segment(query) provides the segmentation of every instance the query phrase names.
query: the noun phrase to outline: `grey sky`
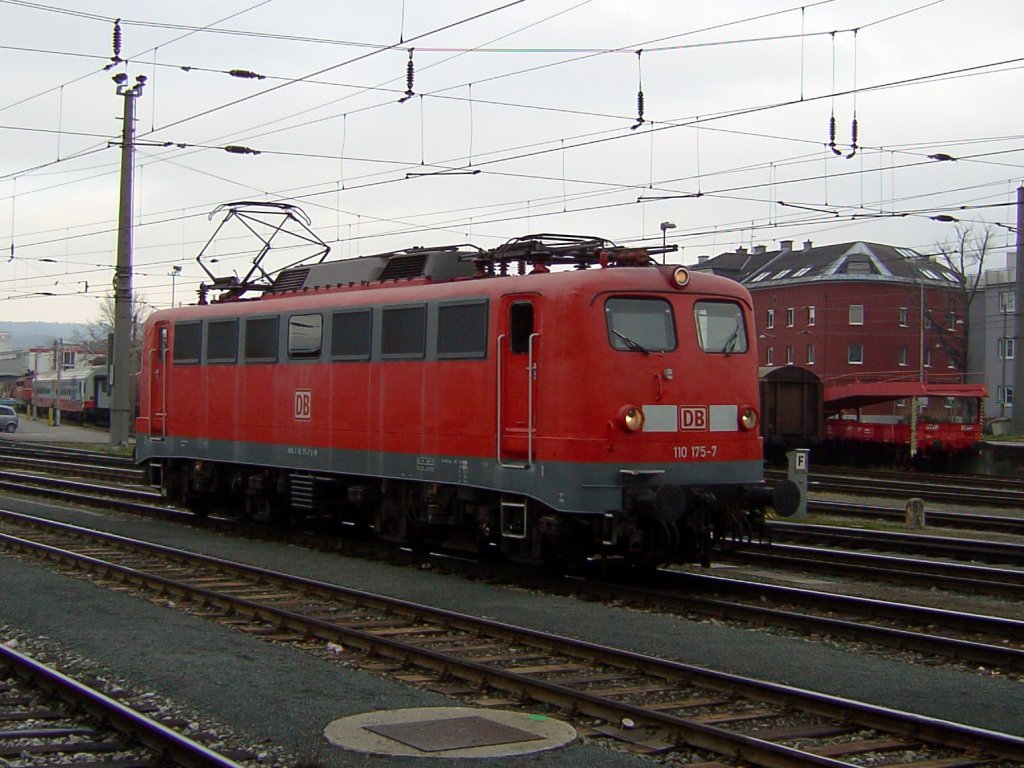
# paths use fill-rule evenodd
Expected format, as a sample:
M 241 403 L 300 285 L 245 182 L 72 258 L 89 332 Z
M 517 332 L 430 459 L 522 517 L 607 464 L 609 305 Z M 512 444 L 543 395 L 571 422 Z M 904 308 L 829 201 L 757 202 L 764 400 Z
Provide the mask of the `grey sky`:
M 858 239 L 928 250 L 953 236 L 953 225 L 932 220 L 943 212 L 975 226 L 1014 222 L 1015 189 L 1024 179 L 1024 109 L 1022 105 L 1024 6 L 1009 0 L 834 0 L 830 2 L 595 0 L 317 2 L 310 0 L 32 2 L 0 0 L 0 271 L 0 320 L 92 321 L 109 290 L 115 256 L 121 100 L 110 77 L 120 71 L 149 78 L 138 104 L 135 285 L 156 308 L 170 305 L 172 266 L 183 267 L 175 288 L 177 301 L 192 301 L 202 274 L 193 259 L 219 222 L 207 216 L 217 205 L 238 199 L 284 201 L 300 205 L 336 257 L 468 241 L 487 247 L 529 232 L 589 233 L 625 243 L 661 243 L 660 221 L 673 221 L 683 263 L 741 245 L 810 239 L 820 244 Z M 255 240 L 233 229 L 216 245 L 217 269 L 245 272 Z M 103 71 L 111 56 L 113 20 L 121 17 L 123 63 Z M 414 48 L 414 96 L 401 104 L 410 48 Z M 251 147 L 258 155 L 227 153 L 226 145 Z M 265 79 L 230 77 L 229 70 L 253 71 Z M 644 114 L 638 125 L 637 90 L 643 89 Z M 857 117 L 857 150 L 850 146 L 853 116 Z M 955 162 L 928 159 L 939 152 L 958 158 Z M 828 147 L 834 113 L 836 151 Z M 1000 245 L 1013 240 L 1000 228 Z

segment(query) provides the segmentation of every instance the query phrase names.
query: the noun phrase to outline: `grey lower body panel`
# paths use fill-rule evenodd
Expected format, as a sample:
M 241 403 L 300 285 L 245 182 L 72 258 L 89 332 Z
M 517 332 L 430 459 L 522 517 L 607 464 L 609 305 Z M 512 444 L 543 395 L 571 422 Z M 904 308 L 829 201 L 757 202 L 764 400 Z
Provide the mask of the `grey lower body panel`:
M 652 486 L 739 486 L 759 484 L 763 477 L 762 461 L 694 462 L 659 465 L 618 463 L 587 463 L 536 461 L 529 467 L 508 466 L 492 458 L 422 455 L 174 437 L 155 440 L 139 434 L 136 450 L 137 461 L 168 459 L 201 460 L 319 474 L 393 479 L 466 486 L 532 498 L 555 510 L 571 513 L 601 513 L 621 508 L 623 488 L 634 478 L 644 478 Z

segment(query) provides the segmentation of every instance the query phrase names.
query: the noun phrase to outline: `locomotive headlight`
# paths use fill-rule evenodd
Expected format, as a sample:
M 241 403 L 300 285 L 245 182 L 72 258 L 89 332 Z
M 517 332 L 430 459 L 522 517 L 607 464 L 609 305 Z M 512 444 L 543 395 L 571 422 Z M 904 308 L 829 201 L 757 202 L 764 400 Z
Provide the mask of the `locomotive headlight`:
M 619 412 L 619 422 L 621 427 L 628 432 L 636 432 L 643 428 L 644 420 L 644 416 L 642 410 L 635 406 L 629 405 L 622 408 Z
M 673 273 L 673 282 L 676 287 L 681 288 L 686 286 L 689 281 L 689 273 L 687 269 L 683 267 L 677 267 Z
M 758 425 L 758 418 L 756 410 L 748 405 L 740 409 L 739 423 L 743 430 L 752 430 Z

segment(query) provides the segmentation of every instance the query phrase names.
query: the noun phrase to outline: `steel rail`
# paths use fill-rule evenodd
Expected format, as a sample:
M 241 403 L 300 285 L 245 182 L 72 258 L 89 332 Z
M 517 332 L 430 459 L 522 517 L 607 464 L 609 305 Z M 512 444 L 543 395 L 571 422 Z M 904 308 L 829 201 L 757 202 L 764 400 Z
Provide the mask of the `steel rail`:
M 497 689 L 530 695 L 537 700 L 614 721 L 624 717 L 668 729 L 690 745 L 768 766 L 846 766 L 840 762 L 716 727 L 572 689 L 555 682 L 537 680 L 515 672 L 464 659 L 397 639 L 306 617 L 284 609 L 230 596 L 202 587 L 192 587 L 166 578 L 13 536 L 2 537 L 13 544 L 121 576 L 127 581 L 174 594 L 185 594 L 214 606 L 246 613 L 285 628 L 324 639 L 344 642 L 372 653 L 426 667 L 457 678 L 484 683 Z M 612 666 L 635 670 L 664 679 L 680 676 L 693 684 L 734 692 L 872 728 L 882 729 L 958 749 L 981 750 L 1004 758 L 1024 761 L 1024 738 L 874 706 L 837 697 L 759 681 L 586 642 L 571 640 L 537 630 L 526 629 L 304 578 L 275 573 L 265 569 L 137 541 L 141 548 L 211 564 L 223 569 L 289 584 L 307 591 L 372 604 L 455 627 L 523 643 Z M 134 540 L 114 535 L 109 538 L 134 546 Z M 107 538 L 87 529 L 78 529 L 84 536 Z M 77 527 L 59 523 L 57 527 L 75 531 Z
M 1001 563 L 1024 567 L 1024 544 L 951 538 L 889 531 L 872 531 L 854 528 L 787 522 L 772 519 L 767 525 L 772 538 L 786 542 L 827 541 L 832 543 L 841 542 L 847 546 L 857 546 L 878 550 L 907 552 L 916 555 L 933 555 L 943 557 L 960 557 L 994 563 Z
M 897 582 L 1016 598 L 1024 597 L 1024 570 L 991 567 L 917 558 L 785 544 L 774 542 L 770 545 L 750 544 L 725 554 L 720 561 L 757 565 L 856 577 L 874 581 Z
M 954 512 L 930 510 L 925 513 L 929 524 L 934 526 L 1024 535 L 1024 518 L 1017 517 L 960 512 Z M 907 517 L 905 509 L 853 502 L 831 501 L 812 499 L 807 501 L 807 508 L 809 512 L 828 516 L 866 519 L 880 519 L 903 523 Z
M 175 764 L 189 768 L 241 768 L 239 764 L 115 700 L 7 646 L 0 644 L 0 662 L 10 667 L 17 676 L 76 707 L 80 707 L 95 719 L 109 723 L 115 730 L 136 740 L 150 749 L 171 757 Z
M 837 492 L 876 496 L 920 497 L 927 501 L 957 503 L 967 501 L 974 505 L 1021 507 L 1024 502 L 1024 487 L 1004 484 L 999 488 L 985 487 L 985 478 L 979 477 L 961 484 L 939 476 L 924 478 L 912 475 L 902 477 L 883 473 L 867 473 L 862 476 L 841 472 L 833 473 L 813 472 L 808 477 L 809 490 L 825 492 Z M 786 476 L 782 471 L 766 470 L 766 477 L 776 479 Z

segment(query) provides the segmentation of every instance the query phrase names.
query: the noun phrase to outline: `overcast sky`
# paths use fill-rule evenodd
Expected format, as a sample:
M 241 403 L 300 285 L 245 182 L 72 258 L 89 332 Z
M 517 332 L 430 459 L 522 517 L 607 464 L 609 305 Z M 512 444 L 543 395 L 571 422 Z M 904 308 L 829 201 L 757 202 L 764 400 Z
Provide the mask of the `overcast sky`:
M 682 250 L 669 259 L 693 264 L 702 255 L 786 240 L 824 244 L 861 240 L 931 251 L 958 226 L 932 217 L 954 215 L 962 226 L 994 227 L 1001 255 L 1013 241 L 1016 191 L 1024 179 L 1024 4 L 1015 0 L 845 0 L 684 2 L 680 0 L 374 0 L 265 0 L 36 2 L 0 1 L 0 320 L 94 321 L 109 293 L 116 255 L 121 119 L 125 98 L 117 96 L 113 74 L 147 77 L 137 108 L 134 284 L 153 308 L 190 302 L 205 274 L 195 259 L 222 219 L 215 207 L 241 199 L 299 205 L 337 258 L 418 246 L 471 242 L 486 248 L 527 233 L 551 232 L 601 236 L 620 243 L 661 245 L 662 232 Z M 245 275 L 261 241 L 233 222 L 207 250 L 211 272 Z M 271 253 L 268 265 L 289 264 L 305 252 L 286 247 Z M 121 60 L 110 67 L 116 18 L 121 18 Z M 410 48 L 414 70 L 413 95 L 404 102 Z M 245 146 L 259 155 L 224 151 Z M 234 69 L 262 77 L 231 76 Z

